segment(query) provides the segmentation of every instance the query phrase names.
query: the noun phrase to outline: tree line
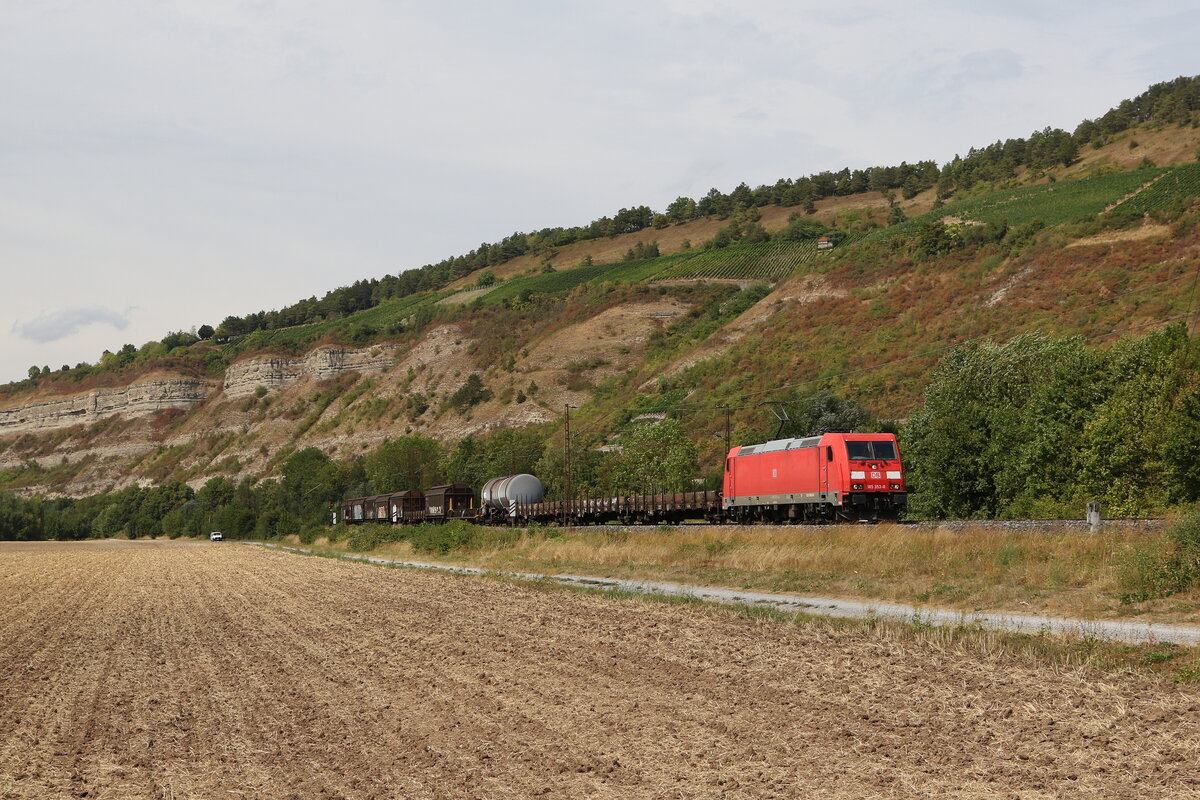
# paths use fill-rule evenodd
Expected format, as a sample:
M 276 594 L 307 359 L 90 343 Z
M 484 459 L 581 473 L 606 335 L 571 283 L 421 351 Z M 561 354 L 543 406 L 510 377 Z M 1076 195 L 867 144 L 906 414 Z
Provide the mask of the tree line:
M 1038 333 L 1024 334 L 1002 344 L 986 342 L 966 344 L 949 353 L 935 372 L 922 404 L 902 429 L 902 451 L 908 470 L 914 516 L 936 518 L 1080 518 L 1088 501 L 1099 501 L 1109 516 L 1151 516 L 1200 502 L 1200 348 L 1181 323 L 1139 337 L 1130 336 L 1107 348 L 1089 346 L 1082 337 L 1054 338 Z

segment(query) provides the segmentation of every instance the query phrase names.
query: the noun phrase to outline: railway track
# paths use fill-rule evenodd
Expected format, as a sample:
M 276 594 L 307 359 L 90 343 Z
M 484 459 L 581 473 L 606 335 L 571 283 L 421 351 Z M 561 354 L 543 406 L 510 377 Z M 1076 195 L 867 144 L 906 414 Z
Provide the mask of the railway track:
M 866 521 L 818 524 L 756 523 L 714 523 L 702 520 L 694 520 L 675 523 L 614 523 L 595 525 L 580 525 L 562 524 L 558 526 L 586 530 L 591 529 L 616 528 L 636 532 L 654 532 L 663 527 L 761 528 L 810 528 L 814 530 L 826 529 L 832 525 L 857 525 L 896 524 L 904 527 L 941 529 L 950 531 L 975 530 L 982 528 L 1016 531 L 1059 531 L 1063 529 L 1074 529 L 1086 533 L 1092 531 L 1087 520 L 1071 519 L 1036 519 L 1032 520 L 901 520 L 890 522 L 874 522 Z M 1154 532 L 1164 529 L 1171 520 L 1164 518 L 1115 518 L 1101 521 L 1101 529 L 1141 532 Z

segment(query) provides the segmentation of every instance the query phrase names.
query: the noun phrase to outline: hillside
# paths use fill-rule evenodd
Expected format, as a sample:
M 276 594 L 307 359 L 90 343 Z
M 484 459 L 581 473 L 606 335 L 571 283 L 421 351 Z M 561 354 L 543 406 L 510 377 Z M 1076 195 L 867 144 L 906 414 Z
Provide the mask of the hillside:
M 1200 128 L 1151 122 L 1131 126 L 1083 148 L 1070 163 L 1034 169 L 1020 165 L 1005 182 L 978 181 L 970 191 L 867 191 L 815 200 L 810 211 L 770 204 L 576 242 L 478 269 L 434 290 L 419 291 L 314 324 L 279 327 L 169 347 L 158 343 L 107 355 L 102 364 L 10 385 L 0 399 L 0 488 L 78 496 L 128 485 L 183 481 L 197 487 L 212 475 L 269 477 L 289 455 L 310 445 L 340 459 L 365 454 L 387 439 L 418 433 L 448 443 L 506 428 L 534 428 L 544 440 L 557 434 L 566 405 L 575 407 L 575 430 L 583 447 L 602 447 L 639 413 L 684 413 L 704 463 L 714 463 L 722 445 L 723 405 L 733 406 L 734 438 L 770 435 L 776 426 L 763 401 L 796 398 L 822 387 L 855 400 L 880 421 L 901 421 L 917 406 L 931 370 L 954 342 L 1039 330 L 1104 342 L 1186 317 L 1193 309 L 1189 288 L 1200 258 L 1195 202 L 1200 194 Z M 827 252 L 816 245 L 821 230 L 837 243 Z

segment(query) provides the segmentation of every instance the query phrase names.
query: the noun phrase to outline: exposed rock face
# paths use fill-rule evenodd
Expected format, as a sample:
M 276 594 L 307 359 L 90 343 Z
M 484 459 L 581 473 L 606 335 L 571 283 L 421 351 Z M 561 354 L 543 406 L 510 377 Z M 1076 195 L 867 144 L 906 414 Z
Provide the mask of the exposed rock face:
M 218 387 L 213 382 L 195 378 L 166 376 L 151 380 L 142 380 L 125 387 L 106 388 L 70 395 L 31 400 L 0 410 L 0 436 L 45 431 L 77 425 L 85 425 L 119 414 L 128 419 L 145 416 L 167 409 L 189 410 L 205 402 Z M 333 377 L 344 371 L 379 372 L 394 367 L 396 345 L 382 345 L 368 349 L 318 348 L 301 357 L 252 357 L 232 365 L 227 372 L 223 387 L 227 396 L 235 398 L 253 394 L 259 385 L 272 389 L 278 389 L 303 377 L 321 379 Z
M 81 394 L 47 399 L 0 410 L 0 434 L 21 433 L 85 424 L 119 413 L 127 417 L 143 416 L 165 409 L 187 409 L 204 402 L 214 387 L 204 380 L 186 378 L 142 381 L 129 386 L 101 389 Z
M 316 349 L 299 358 L 275 356 L 255 356 L 232 364 L 226 372 L 224 390 L 228 397 L 234 398 L 253 394 L 259 385 L 274 390 L 305 376 L 326 379 L 346 371 L 379 372 L 394 366 L 396 345 L 386 344 L 363 350 L 328 347 Z

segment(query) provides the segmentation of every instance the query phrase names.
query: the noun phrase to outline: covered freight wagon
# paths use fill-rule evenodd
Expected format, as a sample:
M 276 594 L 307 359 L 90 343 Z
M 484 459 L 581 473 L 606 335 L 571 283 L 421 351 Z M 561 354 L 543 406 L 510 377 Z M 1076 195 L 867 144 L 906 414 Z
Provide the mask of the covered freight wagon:
M 469 486 L 459 483 L 429 488 L 425 494 L 425 518 L 431 521 L 442 521 L 453 518 L 465 518 L 474 516 L 476 509 L 474 494 Z
M 425 510 L 425 496 L 420 490 L 412 489 L 394 493 L 386 496 L 389 508 L 389 521 L 393 523 L 419 521 L 424 518 Z

